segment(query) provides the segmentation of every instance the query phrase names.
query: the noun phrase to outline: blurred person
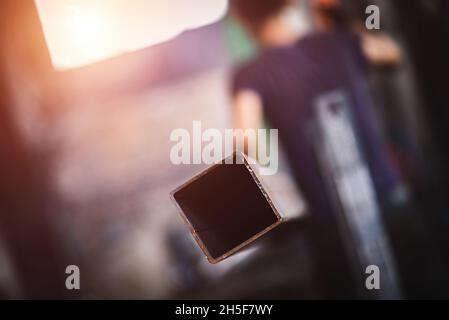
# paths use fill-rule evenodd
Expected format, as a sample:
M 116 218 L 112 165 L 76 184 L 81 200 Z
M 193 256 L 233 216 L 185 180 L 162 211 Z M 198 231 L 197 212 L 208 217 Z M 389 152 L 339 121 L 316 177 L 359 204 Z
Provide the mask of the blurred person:
M 234 0 L 233 12 L 261 47 L 259 54 L 236 71 L 233 81 L 233 93 L 235 126 L 244 130 L 261 128 L 265 116 L 271 127 L 279 129 L 279 135 L 296 181 L 306 198 L 313 221 L 312 235 L 317 246 L 319 264 L 323 269 L 321 273 L 331 296 L 352 294 L 354 288 L 345 285 L 349 284 L 350 262 L 337 229 L 337 209 L 316 153 L 318 141 L 316 104 L 318 100 L 333 92 L 343 92 L 347 97 L 356 134 L 369 167 L 378 198 L 381 203 L 386 202 L 399 184 L 400 180 L 387 155 L 382 137 L 377 124 L 364 73 L 367 64 L 395 64 L 400 62 L 401 54 L 398 47 L 390 37 L 384 34 L 370 34 L 351 22 L 346 15 L 339 1 L 333 0 L 310 2 L 313 31 L 303 30 L 294 20 L 298 10 L 297 2 L 288 0 Z

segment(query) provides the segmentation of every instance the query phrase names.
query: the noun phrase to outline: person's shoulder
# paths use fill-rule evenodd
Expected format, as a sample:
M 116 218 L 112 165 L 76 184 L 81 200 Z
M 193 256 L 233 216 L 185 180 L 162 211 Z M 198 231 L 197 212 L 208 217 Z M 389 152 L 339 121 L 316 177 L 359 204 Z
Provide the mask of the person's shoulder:
M 242 62 L 234 69 L 234 78 L 238 77 L 242 77 L 252 73 L 257 67 L 260 63 L 259 61 L 259 57 L 256 57 L 249 59 Z
M 257 75 L 262 64 L 260 54 L 254 57 L 241 63 L 234 69 L 232 77 L 233 87 L 233 92 L 243 89 L 249 89 L 249 88 L 253 89 L 257 80 L 258 76 Z
M 234 69 L 233 78 L 233 83 L 234 91 L 240 89 L 252 89 L 257 91 L 261 90 L 264 86 L 267 75 L 271 75 L 279 70 L 284 70 L 287 65 L 288 67 L 292 60 L 292 52 L 296 52 L 293 47 L 272 47 L 274 48 L 263 49 L 254 57 L 242 63 L 236 68 Z
M 236 69 L 236 73 L 240 74 L 244 74 L 253 73 L 262 68 L 266 66 L 270 59 L 276 54 L 273 52 L 277 50 L 275 49 L 263 49 L 255 54 L 254 56 L 248 59 L 247 59 L 239 64 Z
M 266 71 L 270 64 L 269 60 L 271 59 L 272 54 L 271 50 L 262 50 L 255 55 L 251 58 L 244 61 L 239 64 L 234 70 L 233 76 L 234 80 L 255 81 L 257 80 L 258 76 L 262 71 Z

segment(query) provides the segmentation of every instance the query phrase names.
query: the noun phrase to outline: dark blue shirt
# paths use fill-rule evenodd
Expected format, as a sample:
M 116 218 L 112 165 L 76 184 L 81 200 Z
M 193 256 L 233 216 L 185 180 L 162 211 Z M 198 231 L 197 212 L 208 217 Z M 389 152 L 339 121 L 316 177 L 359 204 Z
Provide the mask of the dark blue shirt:
M 245 88 L 255 90 L 261 96 L 265 115 L 271 127 L 277 129 L 297 182 L 306 198 L 311 209 L 321 211 L 331 211 L 332 206 L 320 166 L 316 154 L 315 145 L 317 137 L 315 130 L 316 116 L 315 108 L 316 100 L 325 93 L 336 91 L 344 92 L 348 98 L 356 132 L 364 155 L 369 167 L 378 196 L 381 198 L 387 195 L 397 183 L 397 175 L 390 164 L 377 123 L 365 76 L 365 62 L 358 37 L 354 34 L 347 32 L 313 34 L 301 39 L 294 45 L 290 47 L 268 49 L 262 52 L 254 59 L 239 69 L 235 75 L 233 86 L 234 93 Z

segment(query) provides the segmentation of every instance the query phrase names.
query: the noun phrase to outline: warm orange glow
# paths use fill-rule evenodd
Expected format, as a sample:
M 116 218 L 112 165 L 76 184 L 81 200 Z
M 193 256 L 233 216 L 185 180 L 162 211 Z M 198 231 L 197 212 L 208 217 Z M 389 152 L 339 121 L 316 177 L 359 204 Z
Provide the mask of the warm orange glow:
M 79 8 L 75 6 L 69 6 L 67 9 L 67 26 L 68 30 L 71 34 L 73 39 L 82 43 L 88 44 L 101 37 L 101 34 L 105 32 L 105 27 L 104 22 L 99 15 L 92 12 L 87 11 L 83 11 Z
M 186 30 L 203 26 L 217 21 L 225 14 L 228 4 L 228 0 L 35 0 L 53 64 L 59 70 L 63 70 L 78 67 L 118 55 L 127 52 L 136 50 L 171 39 Z

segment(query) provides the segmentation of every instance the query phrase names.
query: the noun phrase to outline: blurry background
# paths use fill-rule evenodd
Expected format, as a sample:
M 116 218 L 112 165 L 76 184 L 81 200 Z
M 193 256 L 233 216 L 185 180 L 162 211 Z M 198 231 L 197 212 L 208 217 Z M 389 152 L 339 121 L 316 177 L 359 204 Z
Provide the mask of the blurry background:
M 34 2 L 30 0 L 4 1 L 0 4 L 0 94 L 0 298 L 329 298 L 321 292 L 320 276 L 313 274 L 313 262 L 307 259 L 308 247 L 303 245 L 301 224 L 281 228 L 246 251 L 219 265 L 209 265 L 189 235 L 168 195 L 170 191 L 201 170 L 201 166 L 174 166 L 169 162 L 170 132 L 176 128 L 191 128 L 193 120 L 201 120 L 204 127 L 224 129 L 232 127 L 229 88 L 232 67 L 257 53 L 257 48 L 231 16 L 211 25 L 187 32 L 168 42 L 74 70 L 58 72 L 52 67 Z M 382 12 L 382 27 L 397 39 L 405 53 L 405 61 L 400 67 L 370 70 L 369 79 L 383 131 L 407 184 L 410 199 L 407 205 L 384 218 L 397 261 L 405 298 L 449 298 L 449 197 L 449 157 L 447 145 L 449 113 L 448 91 L 443 77 L 447 61 L 448 19 L 443 16 L 449 10 L 447 1 L 432 0 L 356 1 L 344 2 L 352 15 L 364 22 L 367 4 L 377 4 Z M 81 291 L 65 290 L 65 267 L 72 263 L 81 268 Z M 346 292 L 331 297 L 352 296 Z

